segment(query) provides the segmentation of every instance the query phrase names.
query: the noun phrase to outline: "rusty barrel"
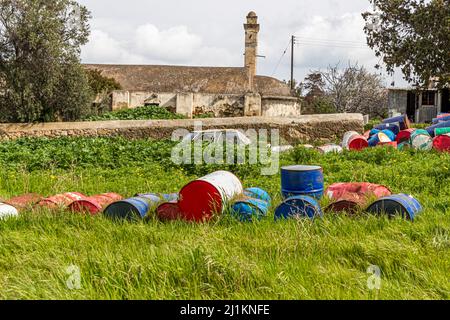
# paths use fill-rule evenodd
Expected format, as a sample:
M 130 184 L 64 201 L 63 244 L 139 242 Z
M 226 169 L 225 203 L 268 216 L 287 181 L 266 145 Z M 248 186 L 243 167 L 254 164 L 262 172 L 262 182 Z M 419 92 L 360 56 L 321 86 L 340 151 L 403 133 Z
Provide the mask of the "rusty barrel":
M 32 209 L 33 206 L 41 201 L 43 197 L 41 195 L 33 193 L 29 193 L 31 194 L 26 194 L 15 197 L 12 198 L 4 202 L 14 207 L 19 211 L 27 210 L 28 209 Z
M 82 200 L 88 198 L 84 194 L 76 192 L 67 192 L 69 193 L 59 194 L 55 195 L 41 200 L 38 204 L 38 206 L 49 208 L 67 207 L 73 202 L 78 200 Z
M 120 195 L 115 193 L 105 193 L 101 194 L 85 198 L 86 199 L 77 200 L 73 202 L 69 205 L 69 209 L 74 212 L 88 212 L 92 215 L 95 215 L 101 213 L 103 209 L 113 202 L 122 200 L 124 198 Z

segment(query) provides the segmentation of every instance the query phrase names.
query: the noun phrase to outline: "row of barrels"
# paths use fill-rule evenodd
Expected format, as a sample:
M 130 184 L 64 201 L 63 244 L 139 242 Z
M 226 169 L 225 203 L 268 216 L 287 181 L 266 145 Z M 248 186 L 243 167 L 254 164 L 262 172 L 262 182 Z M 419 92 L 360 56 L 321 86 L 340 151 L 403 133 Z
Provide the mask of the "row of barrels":
M 411 124 L 407 116 L 402 116 L 386 119 L 381 124 L 377 125 L 371 130 L 369 130 L 362 135 L 353 131 L 348 132 L 344 135 L 343 142 L 343 147 L 349 150 L 361 150 L 369 147 L 382 146 L 391 146 L 400 150 L 411 148 L 427 151 L 433 149 L 440 151 L 445 151 L 450 152 L 450 120 L 445 121 L 441 120 L 426 129 L 419 129 L 411 128 Z M 445 117 L 439 119 L 446 119 Z

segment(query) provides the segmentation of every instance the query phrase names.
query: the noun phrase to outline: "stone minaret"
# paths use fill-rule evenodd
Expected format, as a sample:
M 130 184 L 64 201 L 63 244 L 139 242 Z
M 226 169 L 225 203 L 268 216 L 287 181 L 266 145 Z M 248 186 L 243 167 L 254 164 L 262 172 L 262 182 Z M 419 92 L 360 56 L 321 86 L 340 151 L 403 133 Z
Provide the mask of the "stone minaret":
M 251 11 L 247 16 L 247 22 L 244 26 L 245 30 L 245 66 L 248 76 L 248 91 L 255 91 L 254 83 L 254 79 L 256 75 L 257 62 L 258 46 L 258 34 L 260 30 L 260 26 L 258 23 L 258 18 L 255 12 Z

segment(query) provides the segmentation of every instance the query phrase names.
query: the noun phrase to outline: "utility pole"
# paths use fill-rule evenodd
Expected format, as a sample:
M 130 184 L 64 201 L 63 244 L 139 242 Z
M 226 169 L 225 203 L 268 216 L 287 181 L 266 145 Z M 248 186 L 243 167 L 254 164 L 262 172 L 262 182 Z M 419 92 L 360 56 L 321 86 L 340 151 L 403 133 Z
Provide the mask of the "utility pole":
M 291 90 L 293 90 L 295 89 L 294 78 L 294 56 L 295 40 L 296 40 L 294 35 L 293 34 L 291 41 Z

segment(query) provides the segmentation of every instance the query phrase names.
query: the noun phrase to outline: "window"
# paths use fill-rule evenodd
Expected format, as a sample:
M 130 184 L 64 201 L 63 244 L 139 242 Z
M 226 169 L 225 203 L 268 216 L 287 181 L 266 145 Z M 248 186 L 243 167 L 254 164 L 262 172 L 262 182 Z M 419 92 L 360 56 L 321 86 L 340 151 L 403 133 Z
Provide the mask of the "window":
M 433 91 L 424 91 L 422 94 L 422 105 L 434 106 L 435 104 L 435 92 Z

